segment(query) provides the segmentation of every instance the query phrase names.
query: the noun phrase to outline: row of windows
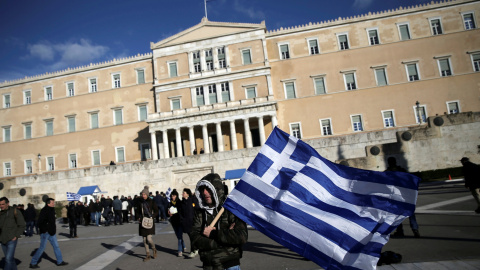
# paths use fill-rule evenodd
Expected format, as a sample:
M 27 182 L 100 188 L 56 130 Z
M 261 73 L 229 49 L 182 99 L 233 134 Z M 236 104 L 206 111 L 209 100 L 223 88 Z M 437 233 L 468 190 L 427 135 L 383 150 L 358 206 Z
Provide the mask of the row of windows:
M 112 108 L 113 118 L 113 125 L 119 125 L 123 124 L 123 108 L 119 107 L 119 108 Z M 91 111 L 93 112 L 88 112 L 90 120 L 90 128 L 93 129 L 99 128 L 99 111 Z M 53 117 L 48 119 L 44 119 L 45 136 L 52 136 L 54 133 L 54 121 Z M 76 115 L 67 115 L 66 118 L 67 132 L 76 132 Z M 138 121 L 145 121 L 147 118 L 147 105 L 137 105 Z M 24 122 L 23 125 L 24 135 L 24 139 L 32 139 L 32 134 L 33 122 Z M 3 142 L 7 142 L 11 141 L 11 125 L 7 126 L 3 126 Z
M 115 159 L 117 163 L 122 163 L 126 161 L 125 148 L 124 146 L 115 147 Z M 101 150 L 91 150 L 91 166 L 97 166 L 102 165 L 101 160 Z M 47 156 L 45 159 L 45 171 L 55 171 L 55 157 L 51 156 Z M 68 156 L 68 168 L 72 169 L 77 168 L 77 153 L 69 153 Z M 141 145 L 142 151 L 142 160 L 150 159 L 150 144 L 146 143 Z M 33 159 L 28 159 L 24 161 L 24 173 L 29 174 L 33 173 Z M 4 170 L 3 176 L 12 176 L 12 162 L 4 162 L 3 166 Z
M 421 79 L 418 65 L 418 61 L 412 61 L 410 62 L 404 62 L 408 81 L 416 81 Z M 449 57 L 439 57 L 437 60 L 439 71 L 442 77 L 454 75 L 453 74 L 452 66 Z M 383 86 L 388 85 L 388 80 L 386 66 L 380 66 L 378 67 L 372 67 L 374 71 L 374 74 L 377 86 Z M 349 71 L 347 72 L 342 72 L 345 86 L 345 90 L 351 90 L 358 89 L 356 71 Z M 326 80 L 326 75 L 321 75 L 317 76 L 312 76 L 314 84 L 315 94 L 323 94 L 327 93 Z M 295 83 L 294 79 L 289 81 L 284 81 L 284 91 L 286 99 L 296 98 L 297 96 L 295 88 Z M 476 73 L 480 71 L 480 53 L 472 53 L 471 58 L 473 69 Z
M 465 30 L 475 29 L 476 27 L 475 15 L 473 11 L 461 13 L 461 14 Z M 377 45 L 381 43 L 378 27 L 366 28 L 366 33 L 368 40 L 370 46 Z M 397 23 L 397 25 L 399 36 L 401 41 L 412 39 L 409 22 L 404 22 L 402 23 Z M 350 49 L 349 35 L 347 31 L 340 33 L 336 33 L 337 43 L 339 50 L 345 50 Z M 443 34 L 443 29 L 441 17 L 433 17 L 429 19 L 430 27 L 432 35 L 436 35 Z M 320 54 L 319 42 L 318 38 L 308 38 L 307 43 L 310 55 Z M 283 42 L 278 44 L 279 55 L 280 59 L 288 59 L 291 57 L 290 53 L 289 42 Z
M 384 127 L 387 128 L 395 127 L 396 125 L 394 114 L 394 110 L 384 110 L 386 111 L 381 111 Z M 418 105 L 413 108 L 415 117 L 417 123 L 425 123 L 427 119 L 427 110 L 426 105 Z M 333 130 L 331 117 L 319 120 L 322 137 L 323 136 L 334 135 Z M 359 132 L 364 130 L 364 126 L 363 122 L 362 115 L 351 115 L 350 117 L 352 130 L 355 132 Z M 297 122 L 298 123 L 290 123 L 290 133 L 297 138 L 302 139 L 301 123 Z M 460 112 L 459 101 L 450 101 L 446 103 L 449 114 L 454 114 Z
M 88 78 L 88 89 L 89 93 L 94 93 L 98 91 L 98 77 Z M 76 89 L 74 81 L 70 81 L 65 83 L 67 97 L 72 97 L 76 95 Z M 122 84 L 121 83 L 121 73 L 114 73 L 111 75 L 112 83 L 112 88 L 120 88 Z M 46 101 L 53 100 L 54 97 L 53 92 L 53 86 L 49 85 L 44 87 L 44 100 Z M 23 91 L 23 104 L 31 104 L 32 102 L 31 95 L 32 97 L 32 89 L 28 89 Z M 137 83 L 141 84 L 145 83 L 145 69 L 136 69 L 137 77 Z M 3 108 L 7 108 L 11 107 L 11 96 L 8 92 L 8 94 L 3 94 Z

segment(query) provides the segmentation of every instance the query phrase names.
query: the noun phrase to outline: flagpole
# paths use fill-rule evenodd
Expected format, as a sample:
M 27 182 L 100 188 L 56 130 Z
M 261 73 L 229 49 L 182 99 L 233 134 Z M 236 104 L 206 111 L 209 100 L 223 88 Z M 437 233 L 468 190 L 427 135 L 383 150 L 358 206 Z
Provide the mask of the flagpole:
M 216 216 L 209 226 L 210 227 L 214 227 L 217 222 L 223 213 L 224 211 L 224 209 L 223 206 Z
M 206 4 L 207 0 L 204 0 L 205 12 L 205 18 L 208 19 L 207 12 L 207 8 Z

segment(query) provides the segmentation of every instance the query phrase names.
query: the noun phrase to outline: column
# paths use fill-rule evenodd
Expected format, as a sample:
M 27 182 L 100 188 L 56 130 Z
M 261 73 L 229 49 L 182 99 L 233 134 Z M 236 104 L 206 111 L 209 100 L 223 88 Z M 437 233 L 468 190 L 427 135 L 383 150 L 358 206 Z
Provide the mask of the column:
M 230 122 L 229 120 L 230 125 L 230 129 L 231 145 L 231 149 L 233 150 L 237 150 L 238 148 L 236 133 L 235 124 L 235 120 L 231 120 Z
M 155 131 L 150 133 L 151 135 L 151 141 L 152 159 L 154 160 L 158 160 L 158 152 L 157 148 L 158 148 L 156 137 L 156 133 Z
M 189 126 L 189 135 L 190 151 L 190 155 L 191 155 L 195 154 L 193 152 L 195 149 L 197 150 L 197 153 L 200 151 L 197 149 L 196 148 L 195 143 L 194 131 L 194 127 L 193 126 Z
M 247 119 L 243 119 L 244 123 L 245 140 L 246 144 L 246 148 L 252 148 L 253 146 L 252 140 L 251 133 L 249 125 L 249 118 L 245 118 Z
M 181 157 L 183 156 L 182 147 L 182 143 L 180 131 L 180 128 L 176 128 L 175 130 L 176 136 L 176 147 L 177 157 Z
M 276 115 L 273 115 L 271 116 L 272 128 L 275 128 L 278 124 Z
M 219 152 L 223 152 L 224 150 L 223 136 L 221 128 L 221 122 L 217 122 L 216 124 L 216 128 L 217 142 L 218 150 Z
M 210 153 L 208 137 L 207 124 L 203 124 L 205 125 L 202 125 L 202 130 L 203 142 L 203 146 L 204 152 L 205 154 Z
M 162 131 L 163 140 L 164 150 L 164 159 L 166 159 L 170 158 L 169 152 L 168 133 L 168 129 L 167 131 L 166 129 Z
M 258 117 L 258 124 L 260 140 L 261 145 L 263 145 L 265 142 L 265 134 L 264 125 L 263 116 L 259 116 L 261 117 Z

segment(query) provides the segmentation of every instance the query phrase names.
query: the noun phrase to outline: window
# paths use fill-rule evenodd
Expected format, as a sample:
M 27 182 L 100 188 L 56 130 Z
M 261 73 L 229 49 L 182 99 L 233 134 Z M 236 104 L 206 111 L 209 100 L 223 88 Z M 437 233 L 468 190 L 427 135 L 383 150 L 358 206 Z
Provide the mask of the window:
M 347 73 L 343 75 L 345 76 L 344 77 L 346 90 L 352 90 L 357 89 L 356 81 L 355 77 L 355 73 Z
M 178 76 L 177 69 L 177 62 L 170 62 L 168 63 L 169 77 L 173 78 L 171 77 L 176 77 Z
M 440 59 L 438 60 L 438 64 L 441 76 L 444 77 L 453 75 L 452 74 L 452 72 L 449 58 L 445 58 L 447 59 Z
M 209 99 L 209 104 L 213 104 L 217 103 L 217 96 L 216 85 L 214 84 L 210 84 L 212 85 L 208 85 Z
M 324 94 L 326 93 L 325 84 L 325 79 L 324 77 L 320 77 L 318 78 L 314 78 L 315 92 L 316 95 Z
M 12 175 L 11 168 L 11 163 L 9 162 L 5 162 L 4 165 L 4 176 L 10 176 Z
M 222 102 L 227 102 L 231 100 L 230 97 L 229 84 L 228 82 L 224 82 L 220 84 L 221 88 L 221 90 Z
M 252 63 L 251 54 L 251 53 L 250 49 L 245 49 L 243 50 L 242 51 L 242 60 L 244 65 L 247 65 Z
M 431 31 L 432 29 L 432 35 L 438 35 L 443 33 L 442 30 L 441 22 L 440 18 L 434 18 L 430 19 Z
M 447 102 L 447 107 L 449 115 L 450 114 L 455 114 L 460 112 L 459 106 L 459 102 L 457 101 L 450 101 L 452 102 Z
M 196 98 L 197 106 L 201 106 L 205 104 L 204 99 L 204 93 L 203 86 L 199 86 L 201 87 L 197 87 L 195 88 L 196 94 Z
M 46 132 L 46 136 L 52 136 L 53 134 L 53 120 L 45 120 L 45 126 Z
M 285 93 L 286 99 L 291 99 L 296 98 L 295 86 L 294 82 L 288 82 L 284 84 L 285 89 Z
M 384 86 L 388 84 L 387 81 L 386 73 L 385 68 L 379 68 L 375 69 L 375 79 L 376 77 L 377 86 Z
M 73 82 L 69 82 L 68 84 L 67 82 L 67 97 L 71 97 L 75 95 L 74 84 Z
M 411 39 L 409 28 L 409 24 L 407 23 L 403 23 L 405 24 L 399 24 L 397 25 L 398 27 L 400 38 L 400 40 L 407 40 Z
M 125 151 L 124 147 L 116 147 L 116 162 L 125 162 Z
M 147 105 L 139 105 L 138 108 L 138 117 L 139 121 L 145 121 L 147 118 Z
M 69 168 L 77 168 L 77 158 L 76 154 L 69 154 Z
M 353 130 L 355 132 L 363 131 L 362 119 L 361 115 L 352 115 L 351 118 Z
M 141 144 L 141 160 L 146 160 L 151 159 L 151 153 L 150 144 L 146 143 L 145 144 Z
M 283 45 L 279 45 L 280 51 L 280 59 L 288 59 L 290 58 L 289 49 L 289 45 L 287 44 L 281 44 Z
M 46 170 L 49 171 L 54 171 L 55 169 L 54 161 L 54 157 L 47 157 L 47 161 L 46 168 L 47 166 Z
M 75 132 L 76 130 L 76 125 L 75 116 L 68 116 L 67 118 L 68 128 L 68 132 Z
M 369 44 L 372 45 L 376 45 L 380 43 L 379 40 L 378 34 L 378 30 L 376 29 L 367 29 L 367 32 L 369 40 Z
M 4 94 L 3 97 L 3 108 L 10 108 L 11 105 L 10 100 L 10 94 Z
M 45 100 L 48 101 L 53 99 L 53 90 L 51 86 L 48 86 L 44 88 L 45 96 Z
M 89 86 L 89 91 L 90 93 L 94 93 L 98 91 L 97 84 L 97 78 L 91 78 L 88 80 Z
M 192 53 L 194 69 L 194 73 L 195 71 L 196 73 L 201 72 L 200 55 L 200 51 L 197 51 Z
M 100 150 L 93 150 L 92 153 L 92 165 L 95 166 L 101 165 L 101 163 Z
M 209 49 L 205 51 L 205 55 L 206 67 L 208 71 L 210 71 L 214 69 L 213 61 L 212 50 L 213 49 Z
M 301 128 L 300 123 L 291 123 L 290 126 L 291 135 L 299 139 L 303 138 L 302 137 L 301 132 Z
M 246 98 L 248 99 L 255 98 L 256 96 L 256 87 L 247 87 L 246 90 Z
M 91 129 L 94 129 L 99 128 L 99 116 L 98 112 L 94 112 L 90 113 L 90 123 Z
M 411 63 L 413 64 L 408 64 L 406 65 L 406 69 L 407 73 L 408 81 L 416 81 L 420 78 L 418 70 L 417 63 Z
M 25 90 L 24 93 L 24 104 L 31 104 L 31 90 Z
M 172 110 L 176 110 L 181 109 L 181 102 L 180 98 L 175 98 L 177 99 L 171 99 L 171 108 Z
M 121 78 L 119 73 L 115 73 L 117 74 L 112 74 L 112 87 L 115 88 L 120 88 L 121 86 Z
M 309 39 L 308 42 L 309 49 L 310 55 L 312 55 L 319 54 L 319 50 L 318 41 L 317 39 Z
M 25 160 L 25 169 L 24 167 L 25 174 L 29 174 L 33 173 L 32 160 Z
M 144 84 L 145 82 L 145 70 L 143 69 L 138 69 L 136 70 L 137 76 L 137 84 Z
M 389 127 L 394 127 L 395 125 L 393 114 L 393 111 L 382 111 L 383 121 L 384 123 L 384 127 L 388 128 Z
M 414 106 L 414 111 L 416 122 L 417 123 L 426 123 L 427 117 L 426 106 L 424 105 L 420 105 L 418 106 Z
M 11 140 L 11 126 L 4 126 L 3 129 L 3 142 L 10 142 Z
M 466 30 L 475 29 L 476 27 L 476 25 L 474 17 L 474 13 L 463 13 L 462 15 L 464 23 L 465 29 Z
M 32 137 L 32 127 L 31 123 L 24 123 L 24 138 L 27 139 L 31 139 Z
M 344 50 L 349 49 L 348 34 L 337 34 L 338 43 L 340 50 Z
M 225 51 L 225 47 L 221 47 L 217 49 L 218 55 L 219 68 L 226 68 L 226 64 Z
M 121 108 L 117 108 L 113 110 L 114 116 L 114 125 L 119 125 L 123 124 L 123 112 Z
M 331 119 L 321 119 L 320 122 L 322 135 L 325 136 L 332 135 Z
M 480 70 L 480 53 L 473 53 L 475 54 L 471 54 L 472 63 L 474 71 L 479 72 Z

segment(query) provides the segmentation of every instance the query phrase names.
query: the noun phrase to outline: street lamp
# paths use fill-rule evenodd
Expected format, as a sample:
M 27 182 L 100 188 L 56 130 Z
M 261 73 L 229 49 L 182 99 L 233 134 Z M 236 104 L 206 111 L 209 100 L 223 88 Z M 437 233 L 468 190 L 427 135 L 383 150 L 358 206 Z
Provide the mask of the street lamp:
M 37 156 L 38 160 L 38 173 L 41 173 L 41 155 L 39 152 Z
M 416 104 L 417 113 L 418 123 L 421 124 L 420 108 L 419 104 L 420 105 L 419 101 L 416 101 L 415 105 Z
M 39 160 L 41 159 L 41 155 L 40 152 L 37 156 Z

